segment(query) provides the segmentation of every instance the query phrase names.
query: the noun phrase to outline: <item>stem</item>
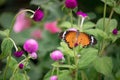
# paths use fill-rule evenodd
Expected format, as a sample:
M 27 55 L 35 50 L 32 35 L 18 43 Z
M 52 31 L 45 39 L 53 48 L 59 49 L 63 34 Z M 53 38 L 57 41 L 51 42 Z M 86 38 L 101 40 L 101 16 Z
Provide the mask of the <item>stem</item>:
M 12 42 L 16 50 L 17 52 L 18 50 L 18 49 L 14 41 L 12 40 L 14 39 L 9 38 Z
M 72 9 L 70 11 L 71 23 L 71 27 L 73 27 L 73 20 Z
M 55 68 L 54 66 L 52 70 L 51 76 L 54 74 Z
M 5 66 L 5 70 L 3 76 L 3 80 L 6 80 L 6 76 L 8 67 L 11 60 L 11 54 L 9 54 L 6 67 Z
M 81 18 L 79 17 L 78 17 L 78 28 L 80 25 Z
M 25 71 L 24 70 L 25 78 L 27 80 L 29 80 L 27 76 L 27 72 Z
M 77 58 L 76 52 L 74 47 L 73 49 L 74 53 L 74 61 L 76 66 L 75 73 L 75 80 L 77 80 L 78 76 L 78 72 L 77 74 L 78 70 L 78 65 L 77 61 L 78 63 Z
M 57 63 L 57 75 L 58 77 L 59 75 L 59 61 Z M 59 77 L 58 78 L 58 80 L 59 80 Z
M 105 23 L 106 11 L 107 4 L 105 2 L 104 7 L 103 18 L 103 28 L 106 32 Z
M 86 18 L 82 18 L 80 25 L 80 31 L 83 31 L 82 26 L 83 28 L 83 23 L 85 19 Z
M 15 20 L 18 15 L 24 12 L 30 12 L 34 14 L 34 11 L 33 11 L 29 9 L 24 9 L 26 10 L 21 10 L 20 12 L 16 14 L 12 21 L 10 28 L 9 35 L 9 37 L 13 29 Z

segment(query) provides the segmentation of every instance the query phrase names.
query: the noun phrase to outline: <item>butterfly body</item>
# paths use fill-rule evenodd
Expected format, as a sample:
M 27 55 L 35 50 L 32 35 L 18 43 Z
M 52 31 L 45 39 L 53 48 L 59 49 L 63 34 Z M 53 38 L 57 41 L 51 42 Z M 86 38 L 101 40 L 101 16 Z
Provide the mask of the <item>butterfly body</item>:
M 91 35 L 88 35 L 88 34 L 84 32 L 80 32 L 77 30 L 78 31 L 69 30 L 68 31 L 62 32 L 62 37 L 61 38 L 68 44 L 69 48 L 73 48 L 77 46 L 78 45 L 82 45 L 84 47 L 90 45 L 92 45 L 96 43 L 96 39 Z

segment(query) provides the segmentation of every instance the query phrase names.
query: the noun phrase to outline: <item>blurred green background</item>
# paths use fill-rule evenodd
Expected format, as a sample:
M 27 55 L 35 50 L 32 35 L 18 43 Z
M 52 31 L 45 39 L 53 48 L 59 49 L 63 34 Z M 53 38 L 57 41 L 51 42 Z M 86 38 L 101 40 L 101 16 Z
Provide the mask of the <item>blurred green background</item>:
M 16 43 L 22 48 L 22 46 L 23 44 L 26 39 L 31 38 L 31 32 L 36 29 L 41 29 L 42 31 L 42 39 L 38 40 L 39 44 L 38 58 L 37 60 L 31 60 L 30 67 L 31 65 L 31 69 L 28 72 L 28 74 L 30 78 L 30 80 L 43 80 L 44 75 L 52 68 L 51 64 L 53 61 L 49 58 L 50 52 L 51 52 L 57 48 L 60 44 L 60 40 L 58 36 L 59 33 L 57 33 L 53 34 L 48 31 L 47 32 L 44 28 L 44 24 L 47 22 L 52 21 L 56 21 L 58 22 L 57 26 L 63 30 L 64 30 L 60 25 L 63 21 L 68 20 L 69 22 L 69 18 L 68 11 L 64 9 L 63 10 L 64 4 L 64 0 L 0 0 L 0 30 L 4 30 L 10 27 L 12 20 L 16 13 L 21 9 L 30 9 L 35 10 L 39 7 L 38 6 L 44 11 L 45 15 L 44 19 L 40 22 L 36 23 L 37 22 L 32 21 L 32 24 L 30 28 L 19 33 L 12 32 L 12 34 L 11 36 Z M 88 13 L 89 16 L 91 20 L 92 21 L 96 23 L 97 21 L 97 19 L 101 18 L 103 15 L 103 6 L 104 4 L 99 0 L 78 0 L 78 7 L 77 11 L 80 10 L 84 11 L 84 12 Z M 116 78 L 116 80 L 120 80 L 120 39 L 119 39 L 114 43 L 116 44 L 112 44 L 106 49 L 107 55 L 112 57 L 113 59 L 114 66 L 113 71 L 113 73 Z M 94 69 L 90 69 L 89 71 L 88 69 L 88 74 L 89 80 L 96 80 L 96 72 Z M 4 60 L 1 60 L 0 63 L 0 80 L 2 80 L 2 77 L 1 77 L 3 73 L 2 70 L 4 69 L 6 62 L 5 64 Z M 114 14 L 113 18 L 116 18 L 118 21 L 118 25 L 120 25 L 120 17 L 118 14 Z M 102 80 L 115 80 L 112 75 L 109 79 L 107 78 L 103 78 Z M 110 7 L 108 7 L 107 10 L 107 14 L 111 13 L 110 12 Z M 0 45 L 3 38 L 3 37 L 0 36 Z M 73 12 L 75 19 L 76 20 L 75 12 Z M 10 75 L 11 74 L 8 74 L 8 79 Z M 0 52 L 1 54 L 1 50 Z M 119 27 L 118 28 L 119 30 Z

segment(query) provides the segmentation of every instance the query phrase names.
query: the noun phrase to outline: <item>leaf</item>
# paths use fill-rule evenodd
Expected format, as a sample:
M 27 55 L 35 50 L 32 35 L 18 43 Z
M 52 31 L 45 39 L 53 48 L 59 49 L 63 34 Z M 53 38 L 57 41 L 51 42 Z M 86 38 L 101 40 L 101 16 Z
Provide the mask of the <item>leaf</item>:
M 15 69 L 15 68 L 18 64 L 16 60 L 12 57 L 10 57 L 10 61 L 8 66 L 13 70 Z M 7 59 L 8 61 L 9 56 Z
M 90 30 L 85 30 L 85 32 L 91 35 L 94 35 L 98 40 L 101 36 L 101 38 L 106 39 L 108 38 L 108 36 L 105 32 L 100 29 L 88 29 Z
M 67 55 L 71 57 L 74 57 L 74 53 L 72 49 L 71 50 L 65 42 L 61 42 L 60 44 L 61 46 L 56 49 L 62 50 L 61 51 L 65 54 L 63 55 Z
M 78 65 L 79 63 L 79 67 L 80 69 L 88 67 L 90 64 L 91 63 L 96 59 L 98 52 L 98 50 L 93 48 L 87 48 L 83 49 L 80 53 L 81 53 L 80 56 L 81 54 L 79 61 Z
M 94 23 L 89 21 L 89 22 L 84 23 L 83 25 L 83 29 L 89 29 L 95 27 L 95 24 Z
M 72 78 L 69 71 L 67 70 L 61 70 L 59 73 L 59 77 L 58 75 L 59 80 L 72 80 Z M 43 80 L 50 80 L 51 75 L 52 77 L 51 73 L 53 72 L 49 71 L 45 76 Z M 57 74 L 52 74 L 55 75 Z
M 117 6 L 113 8 L 116 13 L 120 14 L 120 5 L 117 5 Z
M 110 6 L 115 6 L 116 4 L 115 0 L 100 0 Z
M 9 35 L 9 30 L 7 29 L 3 31 L 0 31 L 0 35 L 6 37 Z
M 17 73 L 13 75 L 15 76 L 9 80 L 26 80 L 25 75 L 21 73 Z M 27 76 L 27 78 L 28 78 L 28 77 Z
M 2 52 L 1 56 L 3 57 L 7 57 L 10 53 L 11 55 L 12 47 L 13 49 L 13 44 L 11 40 L 9 38 L 5 38 L 2 42 L 1 47 Z
M 112 30 L 117 27 L 117 24 L 118 24 L 116 19 L 112 19 L 110 21 L 109 24 L 108 24 L 109 19 L 108 18 L 105 19 L 105 27 L 107 27 L 107 29 L 106 29 L 108 32 L 112 32 Z M 104 30 L 104 27 L 103 27 L 103 21 L 104 21 L 104 19 L 103 18 L 99 19 L 96 24 L 96 28 L 102 29 L 101 30 Z M 108 25 L 107 25 L 108 24 Z
M 71 27 L 71 23 L 67 21 L 64 21 L 66 22 L 61 23 L 60 27 L 65 28 L 70 28 Z
M 93 64 L 95 69 L 99 72 L 105 75 L 106 76 L 107 76 L 111 75 L 112 69 L 113 68 L 112 59 L 109 57 L 105 56 L 103 57 L 97 57 L 96 60 L 94 60 Z

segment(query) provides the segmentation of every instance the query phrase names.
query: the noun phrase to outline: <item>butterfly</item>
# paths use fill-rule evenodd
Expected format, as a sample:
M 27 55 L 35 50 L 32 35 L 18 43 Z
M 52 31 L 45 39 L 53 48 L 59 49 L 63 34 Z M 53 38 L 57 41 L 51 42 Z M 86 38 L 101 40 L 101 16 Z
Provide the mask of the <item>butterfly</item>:
M 84 32 L 79 32 L 78 30 L 74 31 L 76 30 L 68 30 L 60 33 L 60 37 L 68 44 L 68 47 L 72 49 L 73 48 L 79 45 L 83 45 L 81 46 L 83 47 L 96 44 L 97 42 L 97 41 L 94 37 L 93 35 L 90 35 Z

